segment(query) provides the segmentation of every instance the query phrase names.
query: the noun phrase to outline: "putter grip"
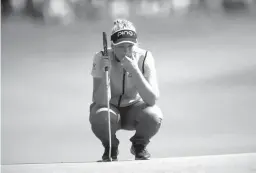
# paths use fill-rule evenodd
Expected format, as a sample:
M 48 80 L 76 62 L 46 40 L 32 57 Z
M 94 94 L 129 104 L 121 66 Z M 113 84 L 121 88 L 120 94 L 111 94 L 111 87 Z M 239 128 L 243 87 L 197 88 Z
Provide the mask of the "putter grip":
M 108 56 L 108 55 L 107 46 L 108 48 L 107 41 L 107 36 L 106 32 L 103 32 L 103 54 L 104 56 Z M 108 71 L 110 69 L 107 67 L 105 67 L 105 71 Z

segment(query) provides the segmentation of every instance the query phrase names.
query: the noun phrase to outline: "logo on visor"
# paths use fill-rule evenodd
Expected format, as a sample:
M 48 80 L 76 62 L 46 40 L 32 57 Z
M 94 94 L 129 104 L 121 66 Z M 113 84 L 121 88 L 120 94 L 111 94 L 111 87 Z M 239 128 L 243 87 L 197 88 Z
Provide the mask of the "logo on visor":
M 126 31 L 122 31 L 118 32 L 117 36 L 119 37 L 125 35 L 133 36 L 136 34 L 132 31 L 130 31 L 124 30 Z
M 135 31 L 129 30 L 121 30 L 115 33 L 111 36 L 111 42 L 112 40 L 114 44 L 115 43 L 119 41 L 120 40 L 128 40 L 134 42 L 135 42 L 136 38 L 137 40 L 137 35 Z

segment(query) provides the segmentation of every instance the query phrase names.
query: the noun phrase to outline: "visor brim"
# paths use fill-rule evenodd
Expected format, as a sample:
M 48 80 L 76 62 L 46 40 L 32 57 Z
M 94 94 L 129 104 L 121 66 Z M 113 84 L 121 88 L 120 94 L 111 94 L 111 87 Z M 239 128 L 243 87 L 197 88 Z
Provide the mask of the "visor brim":
M 114 43 L 112 40 L 112 44 L 114 45 L 118 45 L 123 43 L 127 43 L 136 44 L 137 43 L 137 39 L 131 38 L 124 38 L 126 39 L 121 39 Z

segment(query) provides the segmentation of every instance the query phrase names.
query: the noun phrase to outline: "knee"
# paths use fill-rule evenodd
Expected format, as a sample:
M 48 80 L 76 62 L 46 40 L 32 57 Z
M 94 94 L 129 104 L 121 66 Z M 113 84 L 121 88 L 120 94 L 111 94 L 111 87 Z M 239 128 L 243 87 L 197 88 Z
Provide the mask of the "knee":
M 156 124 L 161 124 L 163 117 L 163 115 L 161 109 L 156 105 L 152 106 L 149 106 L 142 110 L 142 113 L 140 118 L 143 123 L 143 121 L 145 122 Z
M 94 124 L 107 124 L 108 122 L 108 108 L 104 107 L 100 107 L 96 105 L 95 106 L 91 108 L 90 115 L 89 119 L 91 124 L 93 125 Z M 114 123 L 118 123 L 118 122 L 120 118 L 120 116 L 118 110 L 113 107 L 111 107 L 110 110 L 110 117 L 112 125 Z

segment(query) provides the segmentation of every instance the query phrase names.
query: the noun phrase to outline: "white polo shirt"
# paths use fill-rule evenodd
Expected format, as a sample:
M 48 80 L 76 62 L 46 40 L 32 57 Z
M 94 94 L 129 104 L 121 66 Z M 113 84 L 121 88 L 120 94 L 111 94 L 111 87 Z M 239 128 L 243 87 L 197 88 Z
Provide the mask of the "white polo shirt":
M 113 51 L 110 47 L 108 51 L 110 58 L 111 63 L 110 72 L 110 80 L 111 94 L 111 98 L 110 103 L 118 107 L 123 107 L 128 106 L 142 100 L 141 96 L 140 96 L 131 80 L 132 76 L 132 75 L 127 72 L 124 73 L 124 71 L 120 63 L 115 59 Z M 134 46 L 133 55 L 136 59 L 138 63 L 139 68 L 145 77 L 149 76 L 151 71 L 155 70 L 155 66 L 153 57 L 151 53 L 151 52 L 145 50 Z M 102 68 L 101 70 L 99 64 L 102 59 L 102 52 L 99 52 L 94 55 L 93 62 L 93 66 L 91 71 L 91 75 L 95 78 L 99 78 L 104 77 L 104 72 Z M 92 101 L 94 102 L 94 100 L 92 97 Z

